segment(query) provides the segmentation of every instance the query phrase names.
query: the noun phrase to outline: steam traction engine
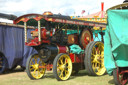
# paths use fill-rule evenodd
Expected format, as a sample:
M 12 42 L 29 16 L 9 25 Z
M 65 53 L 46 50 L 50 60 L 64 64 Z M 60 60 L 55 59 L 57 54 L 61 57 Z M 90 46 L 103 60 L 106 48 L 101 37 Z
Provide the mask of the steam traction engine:
M 82 69 L 86 69 L 88 71 L 89 75 L 102 75 L 104 74 L 106 70 L 104 66 L 104 46 L 102 42 L 97 41 L 93 41 L 93 37 L 92 30 L 93 26 L 96 26 L 101 28 L 105 27 L 105 24 L 101 23 L 91 22 L 72 19 L 68 16 L 57 15 L 53 14 L 50 12 L 46 12 L 42 14 L 44 15 L 36 14 L 30 14 L 24 15 L 18 18 L 13 22 L 16 24 L 24 24 L 25 43 L 26 44 L 24 45 L 31 46 L 37 50 L 38 54 L 31 55 L 28 59 L 26 65 L 26 71 L 28 75 L 31 79 L 39 79 L 43 77 L 45 73 L 46 70 L 52 70 L 53 67 L 53 71 L 54 75 L 55 76 L 57 80 L 67 80 L 73 72 L 74 73 L 78 73 L 78 71 Z M 28 38 L 27 35 L 27 26 L 32 26 L 35 28 L 34 29 L 31 33 L 31 38 Z

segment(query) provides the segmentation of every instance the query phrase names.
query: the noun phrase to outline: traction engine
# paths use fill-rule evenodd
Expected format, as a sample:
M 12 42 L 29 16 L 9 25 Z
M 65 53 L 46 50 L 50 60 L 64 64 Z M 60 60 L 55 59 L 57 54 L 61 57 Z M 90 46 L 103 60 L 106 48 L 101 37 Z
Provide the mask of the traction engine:
M 46 12 L 42 15 L 38 14 L 30 14 L 24 15 L 18 18 L 13 22 L 15 23 L 24 24 L 25 36 L 25 43 L 27 46 L 31 46 L 37 50 L 38 54 L 31 55 L 28 59 L 26 65 L 26 71 L 28 75 L 31 79 L 39 79 L 43 77 L 45 73 L 46 70 L 53 70 L 54 76 L 55 76 L 57 80 L 68 80 L 71 74 L 75 74 L 79 72 L 79 70 L 85 69 L 88 71 L 89 75 L 102 75 L 104 74 L 106 70 L 104 66 L 104 59 L 103 61 L 104 55 L 104 46 L 102 42 L 97 41 L 93 41 L 93 35 L 92 30 L 93 26 L 101 26 L 101 28 L 105 26 L 103 23 L 99 23 L 101 24 L 87 21 L 84 21 L 72 19 L 68 16 L 58 15 L 53 14 L 50 12 Z M 34 30 L 30 32 L 31 36 L 30 38 L 26 37 L 29 35 L 27 31 L 27 25 L 32 26 L 34 25 L 35 29 Z M 37 25 L 33 24 L 37 23 Z

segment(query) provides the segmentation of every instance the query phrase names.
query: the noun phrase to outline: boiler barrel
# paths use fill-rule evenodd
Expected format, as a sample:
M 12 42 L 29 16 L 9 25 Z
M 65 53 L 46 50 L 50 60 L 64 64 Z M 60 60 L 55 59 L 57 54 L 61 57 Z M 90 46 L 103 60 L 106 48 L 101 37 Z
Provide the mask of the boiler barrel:
M 42 59 L 45 63 L 46 62 L 50 60 L 51 61 L 55 60 L 53 59 L 58 55 L 56 54 L 63 53 L 67 53 L 69 50 L 67 46 L 64 46 L 53 44 L 48 45 L 50 44 L 44 44 L 46 45 L 43 45 L 39 51 L 38 50 L 39 55 Z

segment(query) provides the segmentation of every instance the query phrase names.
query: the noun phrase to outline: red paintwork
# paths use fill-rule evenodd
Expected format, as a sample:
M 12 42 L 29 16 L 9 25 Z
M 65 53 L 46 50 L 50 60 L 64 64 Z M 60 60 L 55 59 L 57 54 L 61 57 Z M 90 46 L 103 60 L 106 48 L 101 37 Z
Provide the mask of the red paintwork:
M 47 71 L 51 71 L 53 67 L 53 64 L 47 64 L 46 67 L 47 67 Z
M 84 62 L 84 55 L 82 54 L 78 54 L 80 55 L 71 53 L 69 55 L 72 61 L 72 63 L 80 63 Z
M 33 19 L 38 20 L 39 20 L 39 18 L 37 19 L 37 17 L 41 17 L 40 18 L 40 19 L 44 17 L 40 14 L 27 14 L 19 17 L 15 20 L 12 22 L 15 24 L 19 23 L 21 21 L 25 22 L 29 20 L 30 19 L 31 19 L 31 16 L 35 16 L 36 17 L 32 17 Z
M 25 41 L 25 45 L 30 46 L 37 46 L 41 44 L 41 42 L 28 42 L 30 43 L 26 42 Z
M 38 37 L 36 37 L 29 42 L 26 42 L 25 45 L 30 46 L 37 46 L 41 44 L 42 43 L 50 43 L 50 39 L 49 41 L 48 38 L 46 34 L 47 30 L 44 28 L 42 29 L 41 30 L 41 42 L 39 42 Z M 38 31 L 38 29 L 33 30 L 35 31 L 31 31 L 31 32 Z M 50 32 L 50 36 L 52 36 L 52 32 Z
M 42 30 L 41 28 L 41 38 L 46 40 L 48 37 L 46 35 L 47 30 L 43 28 Z
M 57 45 L 58 49 L 58 53 L 67 53 L 68 49 L 66 46 L 63 46 Z
M 71 59 L 72 63 L 75 63 L 75 56 L 74 55 L 76 54 L 70 53 L 69 55 Z
M 80 60 L 81 56 L 80 58 L 77 54 L 76 57 L 76 63 L 80 63 L 81 62 L 81 58 Z
M 46 71 L 51 71 L 53 67 L 53 64 L 46 64 L 48 65 L 40 66 L 38 67 L 41 68 L 46 68 L 48 70 Z
M 83 63 L 84 61 L 84 55 L 82 54 L 78 54 L 80 55 L 76 54 L 76 63 Z
M 79 43 L 78 39 L 78 35 L 74 35 L 75 42 L 74 43 L 74 44 L 78 44 Z
M 42 43 L 50 43 L 50 40 L 42 40 Z
M 86 45 L 90 42 L 87 41 L 90 41 L 86 39 L 86 36 L 84 40 L 84 41 Z
M 84 48 L 85 49 L 89 42 L 93 41 L 93 35 L 90 29 L 88 29 L 88 27 L 84 32 L 85 32 L 85 33 L 83 38 L 81 35 L 82 38 L 81 39 L 83 40 L 82 44 Z M 88 31 L 86 33 L 85 31 Z M 91 38 L 90 39 L 90 37 L 91 37 Z

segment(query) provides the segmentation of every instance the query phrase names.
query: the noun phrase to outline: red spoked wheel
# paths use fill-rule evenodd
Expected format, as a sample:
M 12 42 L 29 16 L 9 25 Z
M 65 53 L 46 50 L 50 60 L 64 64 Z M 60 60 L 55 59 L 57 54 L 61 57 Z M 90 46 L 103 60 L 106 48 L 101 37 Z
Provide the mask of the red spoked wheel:
M 126 85 L 128 82 L 128 68 L 117 68 L 119 69 L 114 69 L 113 71 L 113 75 L 114 81 L 116 85 Z
M 93 37 L 92 33 L 89 29 L 85 28 L 81 33 L 80 40 L 80 44 L 83 48 L 87 48 L 86 47 L 91 40 L 92 42 Z

